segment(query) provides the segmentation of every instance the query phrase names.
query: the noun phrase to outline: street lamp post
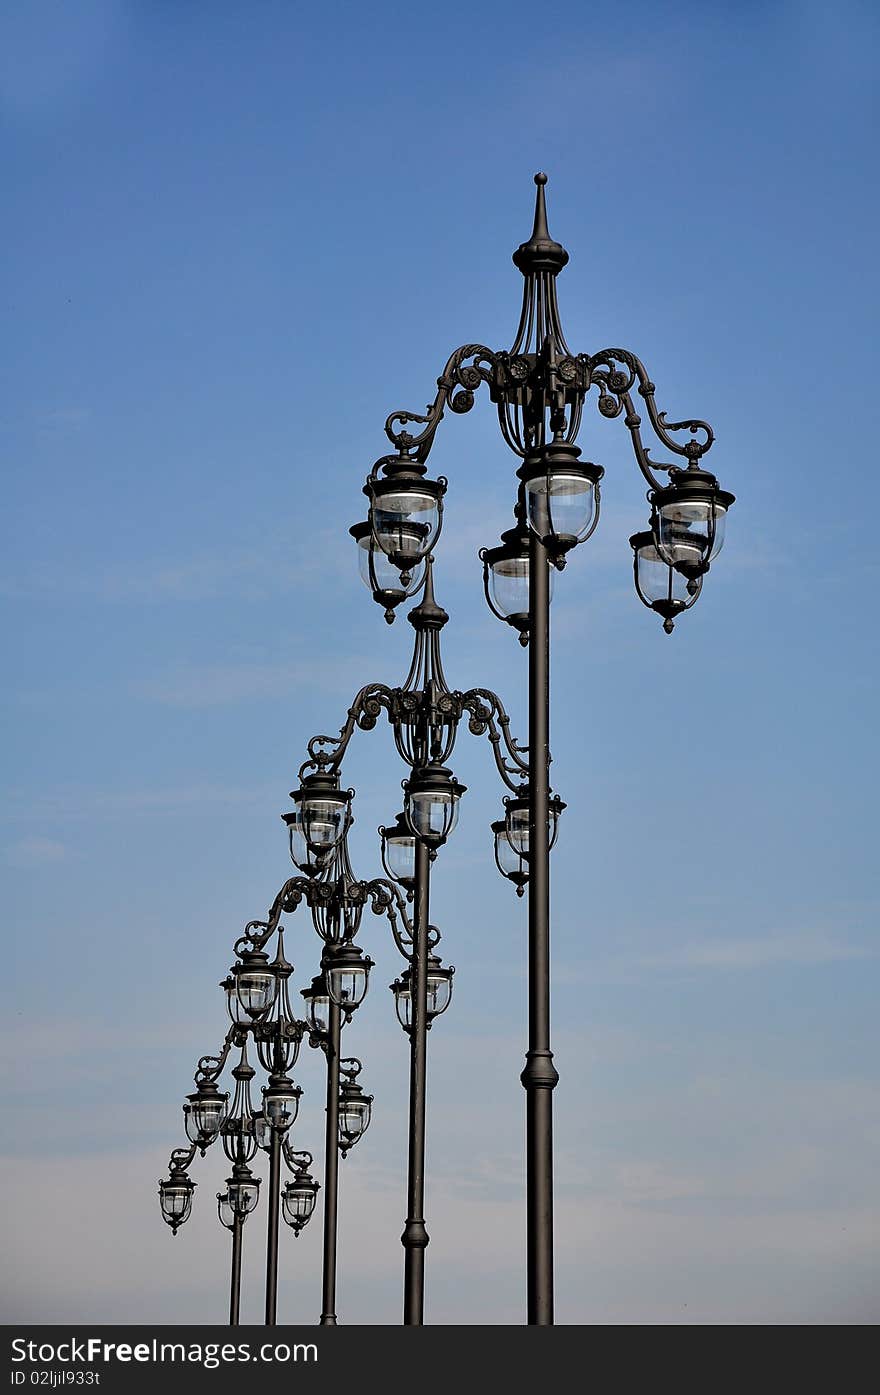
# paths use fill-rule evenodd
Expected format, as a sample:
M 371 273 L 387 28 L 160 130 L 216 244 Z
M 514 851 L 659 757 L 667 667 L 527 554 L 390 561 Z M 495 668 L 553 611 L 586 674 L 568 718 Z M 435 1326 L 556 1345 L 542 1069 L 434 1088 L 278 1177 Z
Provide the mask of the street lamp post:
M 545 199 L 546 174 L 538 174 L 533 231 L 512 256 L 524 279 L 522 310 L 512 349 L 500 352 L 472 342 L 454 350 L 438 380 L 437 395 L 425 414 L 396 410 L 386 419 L 385 432 L 397 453 L 378 459 L 367 479 L 368 519 L 351 530 L 358 546 L 362 575 L 391 622 L 397 606 L 430 576 L 433 551 L 441 532 L 446 478 L 429 479 L 426 462 L 446 408 L 459 415 L 472 409 L 476 389 L 487 383 L 505 443 L 520 460 L 514 526 L 503 534 L 500 545 L 482 551 L 486 597 L 494 613 L 517 631 L 521 643 L 528 646 L 529 739 L 527 767 L 528 851 L 518 870 L 501 865 L 496 824 L 496 861 L 519 889 L 529 885 L 528 1045 L 521 1079 L 526 1091 L 527 1290 L 529 1324 L 553 1323 L 552 1093 L 558 1080 L 550 1038 L 550 913 L 549 852 L 555 819 L 549 786 L 550 568 L 563 570 L 569 551 L 590 537 L 598 522 L 602 466 L 582 459 L 577 440 L 587 395 L 595 388 L 601 416 L 624 419 L 637 464 L 649 486 L 650 529 L 631 538 L 637 595 L 671 634 L 677 617 L 693 605 L 722 542 L 726 515 L 734 501 L 702 464 L 714 438 L 710 425 L 698 419 L 670 422 L 655 404 L 655 388 L 641 360 L 627 349 L 607 348 L 593 354 L 573 353 L 564 339 L 557 302 L 555 279 L 569 260 L 567 251 L 548 234 Z M 686 465 L 654 462 L 644 441 L 633 392 L 643 399 L 651 428 L 661 447 Z M 420 1017 L 417 992 L 413 1020 Z
M 218 1137 L 233 1167 L 224 1192 L 216 1194 L 220 1223 L 231 1232 L 230 1325 L 238 1325 L 240 1310 L 241 1254 L 244 1221 L 257 1204 L 261 1184 L 248 1165 L 261 1147 L 270 1155 L 266 1283 L 266 1323 L 273 1326 L 277 1317 L 278 1220 L 283 1202 L 285 1220 L 299 1233 L 313 1212 L 318 1186 L 308 1174 L 309 1154 L 293 1153 L 286 1135 L 296 1118 L 301 1090 L 288 1078 L 308 1024 L 295 1020 L 290 1008 L 288 981 L 294 967 L 285 958 L 280 914 L 286 909 L 295 909 L 302 892 L 291 879 L 275 899 L 268 922 L 251 921 L 235 946 L 236 962 L 223 984 L 231 1024 L 219 1055 L 201 1057 L 195 1075 L 196 1088 L 184 1105 L 185 1128 L 191 1147 L 172 1152 L 169 1178 L 160 1183 L 161 1213 L 174 1232 L 190 1217 L 194 1185 L 187 1172 L 197 1151 L 203 1154 Z M 260 1062 L 270 1075 L 262 1093 L 262 1110 L 255 1114 L 250 1094 L 255 1073 L 247 1054 L 248 1040 L 253 1039 Z M 236 1090 L 230 1107 L 228 1094 L 218 1091 L 217 1082 L 233 1047 L 240 1047 L 240 1057 L 232 1072 Z M 295 1175 L 282 1197 L 279 1191 L 282 1158 Z M 275 958 L 270 962 L 264 947 L 277 930 Z

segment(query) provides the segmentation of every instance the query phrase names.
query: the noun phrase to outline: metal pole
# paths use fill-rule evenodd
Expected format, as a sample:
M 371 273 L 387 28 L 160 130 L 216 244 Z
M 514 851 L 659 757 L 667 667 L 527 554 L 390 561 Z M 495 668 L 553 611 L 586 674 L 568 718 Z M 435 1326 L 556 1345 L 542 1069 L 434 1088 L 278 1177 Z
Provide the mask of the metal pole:
M 326 1058 L 327 1066 L 324 1202 L 323 1263 L 323 1302 L 320 1325 L 338 1325 L 335 1309 L 336 1297 L 336 1283 L 339 1140 L 338 1122 L 339 1106 L 339 1071 L 341 1024 L 341 1012 L 339 1006 L 330 999 Z
M 273 1126 L 271 1132 L 270 1167 L 268 1209 L 267 1261 L 265 1325 L 276 1325 L 278 1252 L 279 1206 L 281 1150 L 281 1131 Z
M 550 964 L 548 799 L 549 795 L 549 562 L 544 544 L 533 534 L 530 541 L 529 574 L 530 632 L 529 653 L 529 986 L 529 1045 L 521 1081 L 527 1092 L 527 1232 L 528 1324 L 553 1325 L 553 1187 L 552 1164 L 552 1091 L 558 1080 L 550 1048 Z
M 242 1218 L 236 1213 L 232 1229 L 232 1251 L 230 1301 L 230 1315 L 229 1322 L 230 1326 L 239 1326 L 240 1314 L 241 1247 L 242 1241 Z
M 415 917 L 411 971 L 412 1001 L 412 1023 L 410 1034 L 409 1154 L 408 1163 L 408 1214 L 401 1239 L 405 1249 L 404 1296 L 404 1325 L 424 1325 L 424 1287 L 425 1249 L 429 1241 L 424 1219 L 427 991 L 430 855 L 426 845 L 417 838 L 415 846 L 415 876 L 416 884 Z

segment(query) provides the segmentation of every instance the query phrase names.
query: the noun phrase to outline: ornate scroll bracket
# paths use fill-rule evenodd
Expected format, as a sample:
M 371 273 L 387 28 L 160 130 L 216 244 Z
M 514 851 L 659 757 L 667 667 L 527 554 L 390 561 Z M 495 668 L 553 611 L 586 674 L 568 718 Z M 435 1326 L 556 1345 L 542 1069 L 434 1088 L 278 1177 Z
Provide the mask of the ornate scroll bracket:
M 424 463 L 430 451 L 437 428 L 444 415 L 446 406 L 457 415 L 467 413 L 474 406 L 474 393 L 482 383 L 493 383 L 498 356 L 493 350 L 479 344 L 467 344 L 458 348 L 451 354 L 441 375 L 437 380 L 438 390 L 433 403 L 427 405 L 425 415 L 402 410 L 391 413 L 385 423 L 385 434 L 402 456 L 410 455 L 420 463 Z M 417 434 L 404 430 L 396 430 L 396 426 L 405 427 L 411 423 L 423 425 L 425 429 Z
M 666 419 L 666 412 L 658 410 L 655 401 L 655 386 L 642 363 L 635 354 L 621 348 L 608 348 L 590 356 L 580 356 L 586 375 L 587 387 L 595 384 L 598 389 L 598 407 L 601 414 L 612 420 L 625 411 L 624 423 L 629 430 L 637 463 L 652 490 L 664 487 L 653 471 L 672 472 L 676 466 L 652 461 L 641 435 L 641 418 L 635 408 L 631 395 L 634 386 L 645 402 L 651 427 L 663 446 L 674 454 L 687 459 L 695 467 L 713 444 L 714 432 L 708 423 L 698 418 L 669 423 Z M 689 433 L 692 439 L 682 442 L 674 438 L 684 432 Z
M 459 696 L 461 710 L 470 713 L 468 728 L 471 734 L 478 736 L 487 734 L 491 745 L 497 769 L 505 785 L 512 791 L 516 791 L 522 779 L 528 775 L 529 765 L 527 757 L 528 747 L 517 742 L 510 734 L 510 719 L 499 697 L 489 690 L 473 689 Z
M 312 772 L 337 773 L 355 729 L 370 730 L 374 728 L 383 709 L 387 708 L 392 691 L 385 684 L 373 683 L 364 686 L 357 694 L 348 712 L 346 721 L 337 736 L 323 735 L 312 736 L 307 745 L 308 757 L 299 770 L 300 781 Z

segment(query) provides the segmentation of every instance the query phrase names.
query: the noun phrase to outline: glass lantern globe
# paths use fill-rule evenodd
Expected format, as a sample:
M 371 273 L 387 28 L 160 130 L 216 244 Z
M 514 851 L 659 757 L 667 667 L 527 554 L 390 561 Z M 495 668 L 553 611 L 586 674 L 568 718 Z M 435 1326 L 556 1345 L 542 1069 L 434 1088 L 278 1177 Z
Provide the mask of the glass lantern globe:
M 222 1225 L 228 1230 L 232 1230 L 234 1226 L 236 1217 L 235 1212 L 230 1201 L 228 1192 L 217 1194 L 218 1212 L 218 1216 Z
M 495 858 L 498 871 L 515 885 L 518 897 L 522 895 L 529 878 L 528 869 L 530 846 L 530 822 L 528 789 L 524 787 L 519 795 L 505 800 L 505 817 L 491 824 L 494 841 Z M 559 816 L 566 806 L 558 796 L 551 794 L 548 801 L 548 850 L 552 850 L 557 838 Z
M 287 1077 L 280 1074 L 273 1074 L 270 1078 L 267 1086 L 263 1087 L 262 1094 L 263 1105 L 262 1114 L 271 1127 L 281 1132 L 287 1132 L 293 1125 L 297 1116 L 302 1090 Z
M 233 1176 L 227 1180 L 227 1194 L 228 1204 L 233 1216 L 237 1215 L 243 1219 L 255 1209 L 259 1200 L 260 1179 L 252 1174 L 246 1165 L 236 1165 L 233 1169 Z
M 714 476 L 706 471 L 691 468 L 672 472 L 669 486 L 653 491 L 649 497 L 654 509 L 653 528 L 656 545 L 660 558 L 686 578 L 693 579 L 704 574 L 720 551 L 723 544 L 727 511 L 734 501 L 734 495 L 720 489 Z
M 319 1185 L 304 1168 L 300 1168 L 292 1180 L 288 1182 L 282 1194 L 282 1212 L 286 1223 L 291 1226 L 297 1236 L 311 1218 L 315 1208 Z
M 374 962 L 362 953 L 361 948 L 349 940 L 335 947 L 328 947 L 325 975 L 329 997 L 348 1017 L 363 1001 L 367 991 L 370 969 Z
M 530 829 L 529 796 L 527 791 L 514 798 L 506 800 L 505 832 L 512 851 L 523 860 L 528 861 L 529 855 Z M 559 815 L 566 806 L 558 796 L 550 795 L 548 802 L 548 845 L 551 850 L 557 838 Z
M 414 459 L 387 456 L 380 464 L 384 467 L 384 477 L 370 476 L 364 490 L 369 502 L 369 518 L 375 542 L 400 573 L 402 585 L 409 585 L 414 570 L 430 553 L 438 539 L 442 521 L 442 499 L 446 486 L 445 479 L 432 480 L 425 477 L 425 467 Z
M 325 1036 L 329 1033 L 329 1021 L 330 999 L 325 976 L 322 973 L 313 978 L 311 985 L 307 988 L 301 990 L 301 994 L 306 1004 L 309 1025 L 313 1033 Z
M 409 580 L 405 586 L 402 580 L 400 571 L 377 544 L 370 520 L 353 525 L 349 530 L 357 545 L 359 569 L 362 580 L 370 590 L 375 601 L 384 608 L 386 622 L 393 623 L 395 608 L 418 590 L 424 576 L 424 562 L 420 561 L 409 569 Z
M 367 1130 L 371 1117 L 371 1108 L 373 1097 L 365 1095 L 355 1080 L 347 1079 L 340 1086 L 338 1122 L 340 1148 L 343 1158 L 359 1140 Z
M 517 894 L 520 898 L 528 881 L 527 865 L 521 855 L 513 847 L 507 835 L 507 819 L 503 818 L 492 823 L 491 828 L 494 839 L 494 850 L 496 865 L 501 874 L 515 885 Z
M 196 1185 L 181 1168 L 173 1168 L 168 1179 L 160 1180 L 159 1187 L 160 1210 L 164 1221 L 171 1226 L 173 1234 L 190 1217 L 192 1206 L 192 1196 Z
M 433 1020 L 447 1009 L 451 1001 L 454 970 L 453 966 L 444 966 L 438 956 L 430 954 L 428 958 L 426 1004 L 426 1026 L 429 1030 Z M 399 1022 L 405 1031 L 409 1032 L 413 1024 L 413 1006 L 412 973 L 411 966 L 406 968 L 400 976 L 391 986 L 395 1001 L 395 1006 Z
M 659 551 L 653 531 L 646 530 L 630 537 L 634 560 L 634 581 L 637 594 L 644 605 L 651 609 L 663 619 L 663 629 L 669 634 L 673 632 L 675 619 L 694 604 L 700 593 L 703 576 L 688 579 L 665 560 Z
M 184 1104 L 185 1130 L 189 1141 L 201 1147 L 203 1155 L 206 1147 L 216 1139 L 227 1116 L 228 1111 L 229 1093 L 219 1093 L 215 1082 L 207 1081 L 199 1085 L 197 1091 L 187 1096 L 187 1103 Z
M 514 527 L 502 533 L 500 544 L 494 548 L 481 550 L 480 557 L 483 563 L 484 592 L 488 604 L 494 615 L 518 631 L 521 645 L 528 645 L 529 617 L 529 576 L 530 532 L 525 523 L 520 522 Z M 552 601 L 554 574 L 551 569 L 549 577 L 549 597 Z
M 522 645 L 528 644 L 529 614 L 529 558 L 530 546 L 528 530 L 524 525 L 520 524 L 502 533 L 500 544 L 494 548 L 481 550 L 480 555 L 484 571 L 484 590 L 487 602 L 493 613 L 518 631 Z
M 560 442 L 553 442 L 528 454 L 517 473 L 523 482 L 528 523 L 532 530 L 545 545 L 559 564 L 570 549 L 590 537 L 598 522 L 600 481 L 604 473 L 603 467 L 579 459 L 580 451 L 578 447 Z
M 232 973 L 238 1003 L 247 1020 L 254 1022 L 265 1016 L 274 1004 L 277 988 L 277 978 L 265 951 L 243 951 L 239 963 L 234 966 Z
M 252 1115 L 251 1127 L 253 1138 L 257 1148 L 267 1151 L 271 1151 L 272 1141 L 272 1123 L 261 1110 Z
M 392 825 L 380 827 L 382 864 L 388 877 L 406 890 L 411 891 L 415 884 L 415 854 L 416 838 L 406 819 L 405 813 L 401 811 Z
M 308 876 L 314 876 L 325 870 L 346 833 L 351 821 L 350 807 L 353 791 L 338 789 L 338 776 L 320 772 L 304 778 L 300 789 L 291 793 L 295 806 L 295 810 L 282 816 L 289 830 L 291 860 Z
M 412 775 L 404 784 L 405 798 L 404 812 L 411 832 L 430 848 L 439 848 L 457 825 L 460 798 L 467 788 L 459 783 L 448 769 L 440 765 L 430 765 Z

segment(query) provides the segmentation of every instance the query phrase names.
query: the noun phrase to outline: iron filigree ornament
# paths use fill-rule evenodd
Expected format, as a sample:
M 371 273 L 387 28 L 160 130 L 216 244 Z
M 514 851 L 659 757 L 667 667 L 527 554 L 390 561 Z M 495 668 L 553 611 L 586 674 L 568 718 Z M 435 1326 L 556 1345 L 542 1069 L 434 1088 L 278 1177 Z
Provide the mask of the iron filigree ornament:
M 549 233 L 545 198 L 546 174 L 538 173 L 533 234 L 512 256 L 525 281 L 520 318 L 512 347 L 504 352 L 471 342 L 453 351 L 437 381 L 437 393 L 423 414 L 399 409 L 388 416 L 384 430 L 398 455 L 385 457 L 372 470 L 364 492 L 378 500 L 377 489 L 392 495 L 394 479 L 402 482 L 394 501 L 399 507 L 385 531 L 372 524 L 371 542 L 401 579 L 385 617 L 390 620 L 413 575 L 402 550 L 395 551 L 394 522 L 413 524 L 417 514 L 438 518 L 435 530 L 424 526 L 417 561 L 422 566 L 439 534 L 440 500 L 447 484 L 436 480 L 437 507 L 432 513 L 425 465 L 446 408 L 458 415 L 472 410 L 477 390 L 486 383 L 506 446 L 522 460 L 516 527 L 503 534 L 500 545 L 482 551 L 486 597 L 494 613 L 516 630 L 523 644 L 528 644 L 527 557 L 529 532 L 541 538 L 554 565 L 563 568 L 568 553 L 591 536 L 598 523 L 602 466 L 582 459 L 577 442 L 587 398 L 594 392 L 599 413 L 606 419 L 622 418 L 629 432 L 636 463 L 648 485 L 654 545 L 661 561 L 685 580 L 685 595 L 647 596 L 657 588 L 635 585 L 640 600 L 660 615 L 669 633 L 675 617 L 693 604 L 701 592 L 698 584 L 721 548 L 724 518 L 735 500 L 703 464 L 715 436 L 709 423 L 695 417 L 671 422 L 655 402 L 655 386 L 641 360 L 629 350 L 612 346 L 593 353 L 574 352 L 565 341 L 555 284 L 570 255 Z M 649 427 L 661 449 L 685 464 L 652 460 L 635 397 L 642 398 Z M 406 491 L 412 490 L 412 509 L 406 513 Z M 414 558 L 415 542 L 407 543 Z

